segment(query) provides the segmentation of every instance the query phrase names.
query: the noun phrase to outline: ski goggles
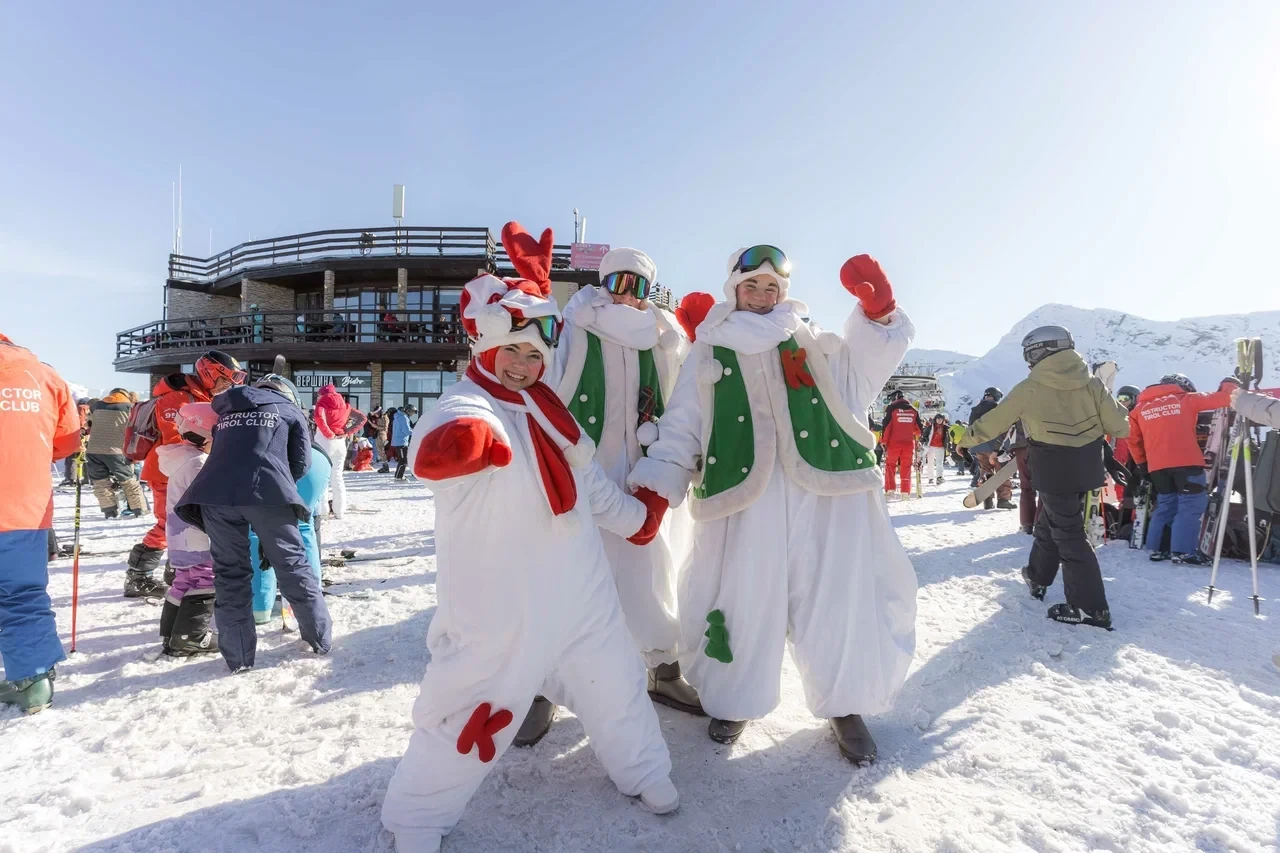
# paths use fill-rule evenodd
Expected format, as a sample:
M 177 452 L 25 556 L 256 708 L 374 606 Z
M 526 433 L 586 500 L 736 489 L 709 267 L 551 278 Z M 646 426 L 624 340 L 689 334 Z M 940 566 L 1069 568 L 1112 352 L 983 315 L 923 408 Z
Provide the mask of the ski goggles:
M 1127 393 L 1120 393 L 1122 394 L 1117 394 L 1116 399 L 1123 404 L 1129 404 L 1135 401 L 1136 398 L 1132 395 Z
M 601 284 L 608 292 L 618 295 L 632 295 L 641 300 L 647 300 L 655 285 L 649 279 L 636 273 L 623 271 L 611 273 L 602 277 Z
M 554 315 L 528 318 L 512 317 L 511 330 L 518 331 L 530 326 L 535 326 L 542 340 L 550 347 L 556 347 L 562 330 L 562 321 Z
M 758 270 L 767 260 L 777 274 L 785 278 L 789 278 L 791 271 L 791 263 L 783 251 L 773 245 L 757 245 L 747 249 L 740 254 L 733 268 L 735 272 L 750 272 Z

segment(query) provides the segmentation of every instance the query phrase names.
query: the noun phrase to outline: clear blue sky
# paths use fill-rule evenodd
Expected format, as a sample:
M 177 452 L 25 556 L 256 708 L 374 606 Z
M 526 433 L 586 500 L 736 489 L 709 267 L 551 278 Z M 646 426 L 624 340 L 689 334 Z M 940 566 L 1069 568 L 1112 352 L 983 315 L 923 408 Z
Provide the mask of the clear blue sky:
M 0 40 L 0 331 L 35 350 L 69 379 L 92 387 L 146 383 L 111 371 L 115 332 L 159 317 L 170 230 L 170 187 L 182 163 L 185 182 L 185 250 L 200 255 L 247 239 L 322 228 L 389 224 L 390 187 L 408 184 L 408 225 L 500 225 L 512 217 L 570 240 L 574 206 L 589 216 L 589 240 L 644 248 L 672 289 L 719 291 L 728 252 L 753 242 L 776 242 L 794 259 L 793 291 L 825 325 L 837 325 L 852 304 L 836 275 L 848 255 L 869 251 L 882 261 L 919 330 L 917 345 L 982 354 L 1019 318 L 1046 301 L 1110 307 L 1160 319 L 1280 307 L 1280 2 L 1224 2 L 781 4 L 773 3 L 537 4 L 4 3 Z

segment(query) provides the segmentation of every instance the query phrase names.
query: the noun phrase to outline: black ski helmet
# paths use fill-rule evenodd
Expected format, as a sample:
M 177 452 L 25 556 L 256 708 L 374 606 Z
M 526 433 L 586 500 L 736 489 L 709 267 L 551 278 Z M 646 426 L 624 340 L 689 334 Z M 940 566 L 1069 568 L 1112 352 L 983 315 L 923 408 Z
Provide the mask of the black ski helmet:
M 1140 391 L 1137 387 L 1130 385 L 1125 385 L 1118 389 L 1116 393 L 1116 398 L 1131 411 L 1136 404 Z
M 889 402 L 896 402 L 905 399 L 905 393 L 899 389 L 891 392 L 888 396 Z
M 1074 342 L 1070 332 L 1065 327 L 1057 325 L 1046 325 L 1034 329 L 1023 338 L 1022 343 L 1024 359 L 1029 366 L 1034 366 L 1044 358 L 1057 352 L 1074 349 Z
M 999 388 L 992 386 L 985 389 L 983 393 L 984 398 L 990 398 L 998 403 L 1003 397 L 1003 393 Z
M 254 387 L 272 390 L 284 396 L 300 408 L 300 399 L 296 385 L 288 379 L 278 374 L 271 373 L 264 376 L 254 382 Z
M 1196 389 L 1193 382 L 1185 375 L 1178 373 L 1171 373 L 1161 377 L 1158 384 L 1175 384 L 1184 391 L 1188 393 L 1195 393 Z

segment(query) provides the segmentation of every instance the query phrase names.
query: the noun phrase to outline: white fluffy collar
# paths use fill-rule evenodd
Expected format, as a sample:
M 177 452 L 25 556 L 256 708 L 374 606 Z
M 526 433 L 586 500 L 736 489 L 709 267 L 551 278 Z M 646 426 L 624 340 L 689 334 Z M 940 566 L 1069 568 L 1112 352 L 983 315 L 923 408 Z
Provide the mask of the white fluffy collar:
M 793 336 L 804 323 L 803 316 L 808 314 L 808 307 L 803 303 L 793 300 L 786 300 L 775 307 L 773 311 L 764 315 L 738 310 L 728 302 L 717 303 L 697 329 L 697 341 L 714 346 L 723 346 L 743 354 L 757 354 L 773 348 Z
M 564 318 L 566 323 L 593 333 L 610 342 L 636 350 L 648 350 L 658 345 L 665 331 L 672 337 L 676 333 L 661 328 L 657 310 L 651 305 L 642 310 L 619 304 L 614 304 L 610 294 L 602 288 L 587 285 L 574 295 L 564 310 Z

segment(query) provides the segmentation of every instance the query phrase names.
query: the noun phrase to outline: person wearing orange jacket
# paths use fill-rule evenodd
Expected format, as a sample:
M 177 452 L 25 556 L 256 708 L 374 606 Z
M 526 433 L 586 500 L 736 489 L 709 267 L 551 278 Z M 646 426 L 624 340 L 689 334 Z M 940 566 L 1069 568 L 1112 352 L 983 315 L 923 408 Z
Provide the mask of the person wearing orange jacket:
M 1149 479 L 1158 498 L 1147 535 L 1151 561 L 1172 559 L 1176 564 L 1205 565 L 1209 560 L 1198 551 L 1199 522 L 1208 505 L 1204 456 L 1196 438 L 1197 415 L 1203 411 L 1227 407 L 1230 403 L 1230 392 L 1236 385 L 1227 383 L 1215 393 L 1198 393 L 1190 379 L 1180 374 L 1169 374 L 1142 392 L 1129 416 L 1128 449 L 1141 477 Z M 1165 528 L 1171 528 L 1170 552 L 1160 549 Z
M 886 450 L 884 461 L 885 487 L 886 498 L 894 495 L 895 473 L 899 472 L 901 499 L 908 497 L 911 491 L 911 482 L 916 444 L 923 434 L 922 424 L 918 413 L 900 390 L 894 390 L 890 396 L 890 402 L 885 411 L 881 441 Z
M 157 452 L 160 446 L 177 444 L 182 440 L 174 425 L 179 410 L 189 402 L 210 402 L 214 395 L 245 382 L 247 375 L 235 358 L 219 350 L 209 350 L 196 361 L 194 374 L 174 373 L 163 377 L 152 389 L 152 398 L 158 398 L 154 415 L 161 439 L 151 450 L 144 461 L 141 479 L 149 485 L 153 494 L 152 504 L 156 523 L 130 551 L 123 595 L 127 598 L 161 598 L 168 586 L 154 577 L 166 547 L 167 489 L 168 478 L 160 470 Z
M 48 532 L 52 525 L 53 507 L 50 465 L 75 453 L 80 447 L 81 425 L 73 394 L 59 375 L 30 352 L 0 334 L 0 471 L 0 591 L 0 655 L 6 680 L 0 683 L 0 704 L 13 704 L 30 714 L 48 708 L 53 696 L 54 666 L 64 658 L 48 591 Z

